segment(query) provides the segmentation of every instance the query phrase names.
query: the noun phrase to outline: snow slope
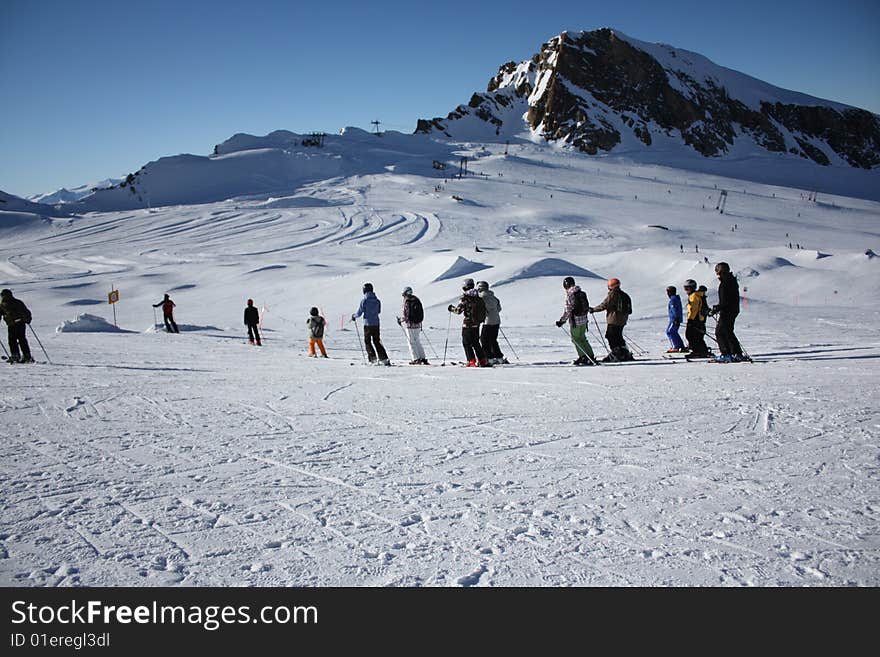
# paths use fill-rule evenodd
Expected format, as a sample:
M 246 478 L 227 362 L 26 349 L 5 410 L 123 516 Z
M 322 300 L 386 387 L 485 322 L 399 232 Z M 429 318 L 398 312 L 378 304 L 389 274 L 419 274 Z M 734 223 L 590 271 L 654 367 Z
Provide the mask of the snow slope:
M 329 145 L 298 173 L 292 187 L 192 204 L 98 212 L 21 231 L 0 225 L 0 284 L 27 302 L 52 364 L 9 367 L 1 394 L 0 583 L 7 585 L 559 586 L 566 585 L 880 585 L 880 537 L 878 266 L 880 203 L 824 193 L 811 203 L 805 191 L 614 158 L 590 158 L 538 144 L 481 144 L 425 142 L 421 156 L 395 135 L 383 142 L 365 133 L 337 152 Z M 666 287 L 694 277 L 715 295 L 712 265 L 721 259 L 738 273 L 744 300 L 736 331 L 757 362 L 750 365 L 689 364 L 665 359 Z M 642 359 L 630 364 L 577 369 L 564 364 L 576 356 L 566 334 L 553 325 L 564 305 L 561 278 L 569 267 L 594 305 L 603 298 L 605 277 L 620 277 L 636 308 L 625 334 Z M 503 347 L 512 365 L 482 371 L 448 366 L 462 358 L 457 322 L 446 311 L 465 275 L 489 281 L 502 303 Z M 366 367 L 351 322 L 363 282 L 371 281 L 383 303 L 383 339 L 397 368 Z M 394 322 L 406 284 L 424 301 L 430 366 L 409 366 L 403 335 Z M 112 286 L 119 290 L 118 324 L 133 333 L 54 332 L 82 313 L 113 318 L 105 297 Z M 328 360 L 306 358 L 306 316 L 314 305 L 328 318 Z M 220 158 L 286 158 L 283 146 L 257 138 L 245 148 L 192 163 L 212 168 Z M 155 330 L 153 305 L 167 291 L 177 304 L 177 322 L 197 329 L 173 335 Z M 241 318 L 247 297 L 263 310 L 264 348 L 247 346 Z M 454 180 L 430 165 L 441 147 L 451 164 L 466 155 L 472 176 Z M 729 191 L 725 215 L 714 211 L 721 188 Z M 602 341 L 591 324 L 590 342 L 603 355 Z

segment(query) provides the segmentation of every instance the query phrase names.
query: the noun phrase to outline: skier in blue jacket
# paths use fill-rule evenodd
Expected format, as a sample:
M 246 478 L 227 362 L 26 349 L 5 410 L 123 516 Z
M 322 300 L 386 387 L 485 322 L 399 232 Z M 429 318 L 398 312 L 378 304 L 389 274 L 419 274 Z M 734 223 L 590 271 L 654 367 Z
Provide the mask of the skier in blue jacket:
M 686 351 L 682 340 L 679 334 L 679 328 L 682 322 L 683 318 L 682 302 L 674 286 L 669 286 L 666 290 L 669 298 L 668 305 L 668 317 L 669 321 L 666 330 L 666 334 L 671 344 L 671 348 L 667 350 L 667 353 L 677 353 Z
M 378 363 L 384 365 L 391 365 L 380 338 L 380 324 L 379 315 L 381 311 L 381 301 L 375 296 L 372 283 L 365 283 L 363 287 L 364 295 L 360 303 L 357 313 L 351 316 L 351 320 L 355 321 L 359 316 L 364 316 L 364 340 L 369 361 L 374 364 L 377 360 L 378 351 Z

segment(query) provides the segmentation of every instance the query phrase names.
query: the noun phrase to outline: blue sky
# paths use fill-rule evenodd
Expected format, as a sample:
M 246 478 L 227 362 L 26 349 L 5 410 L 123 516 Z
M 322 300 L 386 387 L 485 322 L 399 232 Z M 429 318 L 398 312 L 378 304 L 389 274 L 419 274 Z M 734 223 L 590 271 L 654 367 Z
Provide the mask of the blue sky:
M 484 87 L 503 62 L 530 58 L 544 41 L 566 29 L 613 27 L 643 41 L 662 42 L 701 53 L 720 64 L 780 86 L 880 112 L 880 1 L 865 0 L 843 2 L 742 0 L 717 3 L 687 0 L 610 2 L 489 0 L 422 3 L 375 0 L 309 2 L 146 0 L 0 0 L 0 190 L 24 196 L 126 174 L 159 157 L 184 152 L 204 154 L 236 132 L 263 134 L 276 129 L 336 132 L 347 124 L 370 129 L 372 119 L 381 119 L 383 128 L 412 132 L 417 119 L 444 115 Z

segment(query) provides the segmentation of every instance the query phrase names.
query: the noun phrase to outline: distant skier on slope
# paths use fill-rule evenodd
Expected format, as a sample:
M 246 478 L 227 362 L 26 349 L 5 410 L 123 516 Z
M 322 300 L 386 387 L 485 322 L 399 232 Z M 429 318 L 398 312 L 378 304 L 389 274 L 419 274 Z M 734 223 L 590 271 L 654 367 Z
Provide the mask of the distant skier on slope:
M 480 342 L 489 364 L 507 364 L 508 362 L 500 348 L 498 341 L 501 320 L 500 315 L 502 308 L 500 301 L 489 287 L 488 281 L 477 281 L 476 289 L 486 308 L 486 319 L 482 326 L 480 334 Z
M 317 307 L 310 308 L 310 315 L 306 322 L 309 329 L 309 357 L 317 357 L 315 348 L 316 346 L 320 349 L 321 357 L 328 358 L 323 342 L 323 336 L 326 323 L 325 319 L 320 315 Z
M 380 337 L 380 324 L 381 302 L 375 294 L 371 283 L 365 283 L 362 289 L 364 295 L 359 305 L 358 311 L 351 316 L 351 321 L 356 321 L 357 317 L 364 316 L 364 340 L 369 361 L 383 365 L 391 365 Z
M 595 356 L 587 337 L 589 314 L 589 303 L 586 293 L 575 283 L 575 279 L 570 276 L 564 278 L 562 285 L 566 292 L 565 308 L 561 317 L 556 322 L 556 326 L 561 327 L 568 321 L 570 328 L 570 338 L 576 349 L 578 357 L 572 364 L 580 366 L 587 366 L 597 364 Z
M 710 314 L 718 316 L 715 334 L 720 354 L 716 360 L 720 362 L 738 362 L 744 359 L 741 346 L 734 332 L 734 325 L 740 309 L 739 298 L 739 287 L 735 276 L 731 273 L 729 264 L 725 262 L 719 262 L 715 267 L 715 273 L 719 280 L 718 297 L 718 303 L 711 309 Z
M 684 285 L 684 290 L 688 294 L 686 336 L 691 358 L 709 358 L 711 355 L 705 341 L 707 311 L 705 293 L 702 289 L 697 289 L 697 283 L 692 279 L 688 279 Z
M 666 290 L 668 297 L 668 323 L 666 333 L 671 345 L 666 353 L 677 353 L 684 352 L 685 348 L 682 340 L 679 334 L 679 328 L 683 320 L 683 314 L 682 303 L 675 286 L 668 286 Z
M 414 295 L 411 287 L 407 286 L 402 291 L 403 300 L 402 317 L 397 318 L 398 323 L 404 328 L 411 356 L 410 365 L 429 364 L 423 347 L 420 340 L 420 335 L 424 318 L 424 310 L 420 299 Z
M 462 289 L 463 293 L 457 306 L 448 305 L 449 312 L 463 315 L 462 328 L 462 342 L 467 360 L 467 367 L 491 367 L 479 341 L 479 326 L 486 318 L 486 308 L 475 287 L 473 279 L 468 278 L 463 281 Z
M 259 333 L 258 326 L 260 320 L 258 308 L 254 307 L 254 303 L 252 299 L 247 299 L 247 306 L 244 311 L 244 324 L 246 325 L 248 332 L 249 343 L 257 346 L 261 346 L 261 338 Z
M 164 324 L 165 322 L 166 332 L 171 333 L 171 332 L 178 333 L 180 332 L 178 327 L 173 317 L 173 310 L 176 305 L 170 298 L 170 296 L 166 293 L 163 300 L 153 305 L 154 308 L 162 306 Z
M 623 335 L 623 329 L 632 311 L 631 301 L 626 293 L 621 289 L 619 278 L 610 278 L 607 284 L 608 293 L 603 301 L 598 305 L 589 309 L 590 313 L 606 311 L 606 331 L 605 335 L 611 352 L 604 358 L 602 362 L 629 361 L 634 359 L 627 347 Z
M 0 293 L 0 314 L 8 327 L 8 340 L 10 352 L 9 363 L 33 363 L 35 359 L 32 358 L 26 335 L 27 326 L 32 322 L 32 314 L 23 301 L 14 297 L 12 291 L 4 288 Z

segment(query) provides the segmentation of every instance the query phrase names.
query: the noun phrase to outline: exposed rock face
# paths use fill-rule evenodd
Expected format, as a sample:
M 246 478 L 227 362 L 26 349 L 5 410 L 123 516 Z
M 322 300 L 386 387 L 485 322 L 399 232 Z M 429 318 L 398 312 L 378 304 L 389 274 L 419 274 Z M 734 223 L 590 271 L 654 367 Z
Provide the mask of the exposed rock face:
M 880 164 L 880 118 L 871 112 L 787 91 L 719 66 L 697 54 L 658 44 L 646 44 L 606 28 L 591 32 L 563 33 L 547 42 L 531 60 L 517 64 L 509 61 L 490 81 L 486 93 L 474 94 L 467 106 L 461 105 L 444 119 L 419 120 L 416 132 L 440 132 L 450 137 L 474 138 L 481 125 L 485 136 L 519 131 L 526 126 L 549 141 L 564 141 L 590 154 L 611 150 L 619 145 L 651 147 L 659 138 L 678 140 L 706 157 L 721 157 L 743 142 L 773 152 L 794 154 L 822 165 L 836 163 L 869 169 Z

